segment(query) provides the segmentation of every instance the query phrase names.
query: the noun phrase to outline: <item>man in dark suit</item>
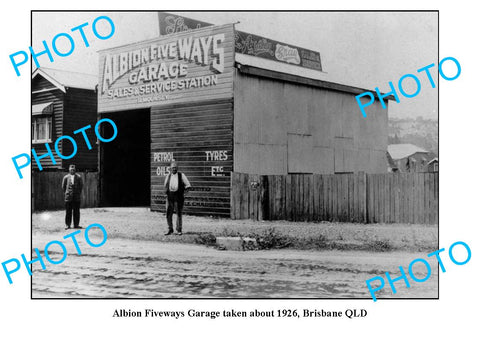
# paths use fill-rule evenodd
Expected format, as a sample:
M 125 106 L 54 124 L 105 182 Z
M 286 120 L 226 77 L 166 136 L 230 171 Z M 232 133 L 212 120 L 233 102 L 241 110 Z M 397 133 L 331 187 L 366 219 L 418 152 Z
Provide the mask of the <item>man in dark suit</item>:
M 167 203 L 166 216 L 167 218 L 168 230 L 164 235 L 169 235 L 173 233 L 173 227 L 172 218 L 175 207 L 177 214 L 176 233 L 178 235 L 182 235 L 182 214 L 184 202 L 184 194 L 190 190 L 191 186 L 185 174 L 178 172 L 178 167 L 176 163 L 172 161 L 170 168 L 170 173 L 166 176 L 164 185 L 167 195 Z
M 76 172 L 75 165 L 69 165 L 69 173 L 63 179 L 62 183 L 62 187 L 65 197 L 65 206 L 66 210 L 65 223 L 65 229 L 69 229 L 71 225 L 72 219 L 72 210 L 73 212 L 73 220 L 74 228 L 82 228 L 79 226 L 80 218 L 80 208 L 81 194 L 83 187 L 83 181 L 81 177 Z

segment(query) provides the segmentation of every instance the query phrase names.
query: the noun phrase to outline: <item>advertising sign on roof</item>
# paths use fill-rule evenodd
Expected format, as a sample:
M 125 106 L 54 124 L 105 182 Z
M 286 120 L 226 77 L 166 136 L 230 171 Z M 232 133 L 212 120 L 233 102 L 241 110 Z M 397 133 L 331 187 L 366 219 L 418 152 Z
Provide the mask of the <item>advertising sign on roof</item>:
M 310 50 L 296 46 L 280 42 L 263 37 L 239 31 L 235 31 L 235 52 L 285 63 L 319 71 L 322 71 L 320 53 L 315 51 Z M 167 35 L 179 32 L 189 31 L 203 27 L 211 26 L 211 24 L 196 20 L 164 12 L 158 12 L 160 31 L 160 35 Z

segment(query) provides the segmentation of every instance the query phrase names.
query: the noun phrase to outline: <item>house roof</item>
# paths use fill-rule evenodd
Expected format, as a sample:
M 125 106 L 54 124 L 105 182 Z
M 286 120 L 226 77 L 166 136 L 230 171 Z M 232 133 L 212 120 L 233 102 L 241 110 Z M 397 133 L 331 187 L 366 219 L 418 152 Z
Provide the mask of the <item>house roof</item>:
M 53 69 L 41 67 L 36 69 L 32 74 L 32 80 L 38 75 L 40 75 L 46 79 L 62 91 L 66 93 L 66 88 L 70 87 L 75 88 L 81 89 L 94 90 L 98 82 L 98 76 L 90 74 Z
M 386 152 L 387 161 L 388 165 L 391 169 L 398 169 L 398 168 L 392 158 L 388 152 Z
M 438 158 L 436 157 L 434 158 L 427 163 L 429 164 L 433 164 L 431 163 L 437 162 L 438 164 Z
M 392 158 L 392 159 L 396 160 L 405 158 L 410 156 L 416 153 L 427 153 L 429 152 L 415 145 L 411 144 L 391 144 L 393 145 L 388 145 L 388 152 Z

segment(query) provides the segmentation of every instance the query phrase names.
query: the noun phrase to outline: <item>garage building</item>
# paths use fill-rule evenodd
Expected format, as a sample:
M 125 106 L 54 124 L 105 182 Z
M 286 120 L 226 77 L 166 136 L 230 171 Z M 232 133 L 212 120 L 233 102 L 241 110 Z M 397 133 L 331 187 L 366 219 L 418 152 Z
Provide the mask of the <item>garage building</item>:
M 152 210 L 165 211 L 165 198 L 163 185 L 170 161 L 175 160 L 189 179 L 194 189 L 186 198 L 185 213 L 230 216 L 231 172 L 267 175 L 301 173 L 325 174 L 366 172 L 371 173 L 383 173 L 387 171 L 387 112 L 378 100 L 367 109 L 368 118 L 363 118 L 354 96 L 367 90 L 322 80 L 326 76 L 317 71 L 303 69 L 297 66 L 265 60 L 235 52 L 235 27 L 230 24 L 196 29 L 100 51 L 98 101 L 99 118 L 111 118 L 119 128 L 115 142 L 100 144 L 100 186 L 102 205 L 150 205 Z

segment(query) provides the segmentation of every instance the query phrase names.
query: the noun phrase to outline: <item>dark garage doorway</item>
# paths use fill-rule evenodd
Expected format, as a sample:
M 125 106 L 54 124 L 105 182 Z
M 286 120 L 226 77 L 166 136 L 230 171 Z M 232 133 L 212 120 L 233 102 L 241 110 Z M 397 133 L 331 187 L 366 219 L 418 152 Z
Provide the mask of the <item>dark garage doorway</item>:
M 108 113 L 104 113 L 101 118 L 108 118 L 115 122 L 118 130 L 117 136 L 111 143 L 100 143 L 101 195 L 101 206 L 108 206 L 124 207 L 133 206 L 150 206 L 150 109 L 143 109 Z M 113 128 L 107 123 L 103 123 L 101 135 L 105 138 L 110 138 L 113 134 Z

